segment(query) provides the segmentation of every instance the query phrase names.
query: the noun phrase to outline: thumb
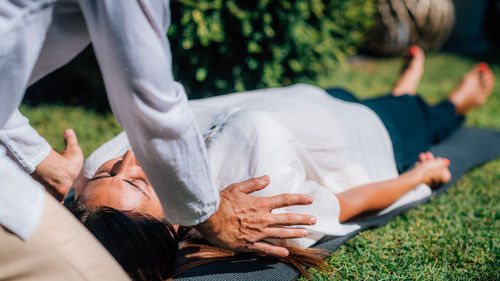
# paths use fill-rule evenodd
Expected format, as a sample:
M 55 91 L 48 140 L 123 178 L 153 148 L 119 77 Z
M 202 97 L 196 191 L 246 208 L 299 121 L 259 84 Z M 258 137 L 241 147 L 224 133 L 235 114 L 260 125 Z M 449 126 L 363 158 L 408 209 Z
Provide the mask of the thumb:
M 79 147 L 77 138 L 75 133 L 72 129 L 68 129 L 64 131 L 64 139 L 66 148 L 65 149 L 62 154 L 64 155 L 68 155 L 69 154 L 74 156 L 77 155 L 81 155 L 82 153 L 80 147 Z

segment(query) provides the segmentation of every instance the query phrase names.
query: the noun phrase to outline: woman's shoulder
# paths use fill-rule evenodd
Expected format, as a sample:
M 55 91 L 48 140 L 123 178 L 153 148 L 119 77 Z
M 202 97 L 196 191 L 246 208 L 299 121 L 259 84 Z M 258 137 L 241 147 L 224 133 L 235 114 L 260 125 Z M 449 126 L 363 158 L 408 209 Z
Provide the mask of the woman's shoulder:
M 233 111 L 218 123 L 213 125 L 209 134 L 213 136 L 220 134 L 224 134 L 226 136 L 239 141 L 245 139 L 252 143 L 257 139 L 267 135 L 271 135 L 280 139 L 279 135 L 284 133 L 284 128 L 278 123 L 273 115 L 266 111 L 250 108 L 241 108 L 241 109 Z

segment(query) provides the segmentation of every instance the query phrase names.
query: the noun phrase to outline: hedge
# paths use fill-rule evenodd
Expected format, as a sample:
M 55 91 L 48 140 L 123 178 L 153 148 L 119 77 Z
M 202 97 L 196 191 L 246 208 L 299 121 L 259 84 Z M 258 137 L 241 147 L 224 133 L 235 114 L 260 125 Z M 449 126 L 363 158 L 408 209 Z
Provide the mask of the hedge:
M 353 54 L 362 43 L 364 35 L 372 23 L 375 10 L 375 0 L 251 0 L 171 0 L 172 23 L 168 34 L 173 55 L 173 66 L 176 79 L 182 82 L 191 98 L 196 98 L 230 92 L 259 88 L 280 86 L 298 82 L 311 82 L 321 74 L 334 71 L 342 60 L 348 55 Z

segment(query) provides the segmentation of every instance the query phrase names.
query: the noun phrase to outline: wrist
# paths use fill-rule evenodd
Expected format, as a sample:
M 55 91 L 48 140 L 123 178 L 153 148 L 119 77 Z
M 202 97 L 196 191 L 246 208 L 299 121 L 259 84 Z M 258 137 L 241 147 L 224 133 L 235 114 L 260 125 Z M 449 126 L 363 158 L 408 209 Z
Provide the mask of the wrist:
M 55 150 L 51 149 L 47 156 L 37 165 L 32 175 L 33 177 L 44 185 L 58 184 L 60 180 L 59 177 L 65 171 L 61 171 L 57 168 L 64 168 L 60 167 L 54 166 L 54 163 L 57 163 L 57 153 Z M 52 172 L 57 169 L 58 173 Z
M 413 169 L 407 172 L 408 175 L 412 180 L 415 184 L 427 183 L 427 179 L 424 167 L 421 165 L 414 167 Z
M 212 233 L 216 233 L 220 231 L 220 226 L 218 222 L 218 208 L 210 217 L 204 221 L 194 226 L 197 230 L 205 235 L 208 235 Z

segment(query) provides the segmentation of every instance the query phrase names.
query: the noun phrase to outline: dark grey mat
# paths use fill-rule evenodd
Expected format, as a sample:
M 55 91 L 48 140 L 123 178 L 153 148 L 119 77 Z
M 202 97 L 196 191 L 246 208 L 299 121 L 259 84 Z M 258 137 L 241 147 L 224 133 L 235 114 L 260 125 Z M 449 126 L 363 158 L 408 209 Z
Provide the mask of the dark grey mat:
M 440 144 L 432 147 L 431 150 L 434 154 L 439 156 L 449 158 L 451 163 L 450 170 L 452 174 L 452 178 L 450 182 L 433 191 L 433 197 L 442 193 L 454 183 L 465 173 L 474 167 L 481 164 L 500 157 L 500 132 L 476 128 L 462 128 L 448 139 Z M 294 280 L 298 278 L 300 274 L 291 267 L 285 264 L 263 260 L 250 259 L 252 260 L 241 260 L 229 262 L 221 262 L 205 265 L 186 272 L 178 276 L 175 280 L 191 281 L 200 280 Z M 396 216 L 430 199 L 425 199 L 398 208 L 382 216 L 369 218 L 359 222 L 361 229 L 343 236 L 337 237 L 329 236 L 325 237 L 312 247 L 334 251 L 358 233 L 366 229 L 383 225 Z

